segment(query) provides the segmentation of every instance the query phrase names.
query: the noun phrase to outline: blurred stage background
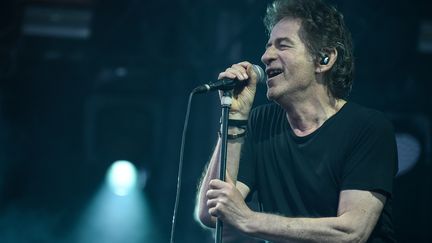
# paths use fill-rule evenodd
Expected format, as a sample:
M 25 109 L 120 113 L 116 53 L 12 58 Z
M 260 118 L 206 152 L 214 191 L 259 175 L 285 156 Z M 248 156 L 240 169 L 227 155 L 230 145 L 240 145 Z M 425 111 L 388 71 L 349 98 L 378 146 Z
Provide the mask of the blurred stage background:
M 270 1 L 250 0 L 189 1 L 123 0 L 3 0 L 0 8 L 0 242 L 10 243 L 109 243 L 168 242 L 176 187 L 180 141 L 188 94 L 196 86 L 216 79 L 218 73 L 234 62 L 246 60 L 259 64 L 267 40 L 262 22 L 265 8 Z M 354 87 L 350 100 L 385 112 L 394 123 L 397 131 L 401 171 L 396 181 L 394 211 L 398 237 L 401 242 L 432 242 L 432 233 L 429 221 L 432 217 L 431 123 L 432 14 L 430 0 L 379 1 L 371 0 L 353 1 L 333 0 L 334 4 L 344 13 L 355 42 L 356 72 Z M 175 242 L 212 242 L 211 235 L 193 221 L 193 207 L 197 182 L 214 145 L 217 134 L 220 111 L 217 94 L 196 96 L 192 109 L 190 128 L 187 139 L 183 180 Z M 109 168 L 118 160 L 129 160 L 137 170 L 135 190 L 125 196 L 117 196 L 110 190 L 106 179 Z M 264 85 L 257 96 L 257 104 L 266 102 Z M 133 174 L 126 174 L 126 179 L 135 178 Z

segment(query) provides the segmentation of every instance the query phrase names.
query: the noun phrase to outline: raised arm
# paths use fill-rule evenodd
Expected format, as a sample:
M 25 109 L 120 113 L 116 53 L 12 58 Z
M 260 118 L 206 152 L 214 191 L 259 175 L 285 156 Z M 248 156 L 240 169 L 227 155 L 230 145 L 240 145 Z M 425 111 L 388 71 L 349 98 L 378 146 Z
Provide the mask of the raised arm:
M 240 82 L 248 82 L 239 90 L 235 90 L 230 112 L 229 119 L 242 120 L 247 120 L 250 112 L 256 91 L 257 76 L 254 72 L 251 64 L 247 62 L 240 62 L 242 63 L 235 64 L 225 70 L 224 72 L 220 73 L 218 79 L 227 78 L 236 79 Z M 201 223 L 209 227 L 215 227 L 216 218 L 210 216 L 208 210 L 206 194 L 209 188 L 209 182 L 213 179 L 218 178 L 219 174 L 220 159 L 219 156 L 221 148 L 221 140 L 219 137 L 212 156 L 203 174 L 198 191 L 195 213 Z M 229 140 L 227 150 L 227 169 L 234 180 L 236 180 L 239 164 L 240 152 L 244 141 L 243 137 L 240 138 Z M 237 134 L 245 132 L 244 128 L 232 127 L 228 127 L 228 134 Z

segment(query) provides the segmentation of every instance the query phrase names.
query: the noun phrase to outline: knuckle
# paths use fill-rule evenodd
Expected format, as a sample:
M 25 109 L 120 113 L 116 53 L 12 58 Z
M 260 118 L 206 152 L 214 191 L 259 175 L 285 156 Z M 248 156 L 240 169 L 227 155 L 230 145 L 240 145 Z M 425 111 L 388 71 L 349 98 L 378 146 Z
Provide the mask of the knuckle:
M 209 185 L 209 186 L 214 187 L 216 182 L 215 180 L 210 180 Z
M 227 204 L 228 200 L 227 198 L 222 198 L 219 200 L 220 204 Z
M 221 209 L 222 205 L 218 202 L 215 206 L 216 207 L 213 207 L 215 211 L 219 211 Z
M 230 68 L 229 69 L 230 74 L 231 73 L 235 73 L 239 71 L 235 68 L 233 67 L 232 67 Z

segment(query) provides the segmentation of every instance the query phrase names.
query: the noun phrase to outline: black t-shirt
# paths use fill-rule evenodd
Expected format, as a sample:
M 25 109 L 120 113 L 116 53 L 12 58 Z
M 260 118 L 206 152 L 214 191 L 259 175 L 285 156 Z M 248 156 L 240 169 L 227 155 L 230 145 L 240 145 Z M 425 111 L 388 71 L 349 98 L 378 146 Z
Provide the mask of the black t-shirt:
M 251 189 L 251 194 L 256 190 L 264 212 L 273 213 L 290 217 L 336 217 L 340 191 L 350 189 L 365 190 L 379 192 L 387 197 L 383 212 L 368 242 L 394 242 L 394 234 L 391 216 L 391 199 L 393 180 L 397 170 L 397 159 L 396 144 L 392 126 L 382 113 L 349 102 L 344 105 L 340 111 L 330 118 L 318 129 L 311 134 L 300 138 L 294 134 L 287 120 L 285 112 L 279 105 L 273 104 L 258 107 L 251 112 L 248 127 L 248 134 L 242 149 L 238 179 Z

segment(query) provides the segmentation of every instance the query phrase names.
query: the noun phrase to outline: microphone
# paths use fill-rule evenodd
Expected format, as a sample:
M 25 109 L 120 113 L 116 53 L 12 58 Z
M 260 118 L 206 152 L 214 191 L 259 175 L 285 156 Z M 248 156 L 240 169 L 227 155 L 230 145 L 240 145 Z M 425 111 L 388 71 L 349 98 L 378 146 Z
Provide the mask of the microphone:
M 235 79 L 231 79 L 226 78 L 213 82 L 206 84 L 201 85 L 195 88 L 192 92 L 197 94 L 202 93 L 204 93 L 215 90 L 228 90 L 233 89 L 237 86 L 243 85 L 242 84 L 242 83 Z M 257 76 L 258 83 L 262 83 L 265 82 L 265 75 L 264 71 L 261 67 L 257 65 L 253 65 L 253 70 Z

